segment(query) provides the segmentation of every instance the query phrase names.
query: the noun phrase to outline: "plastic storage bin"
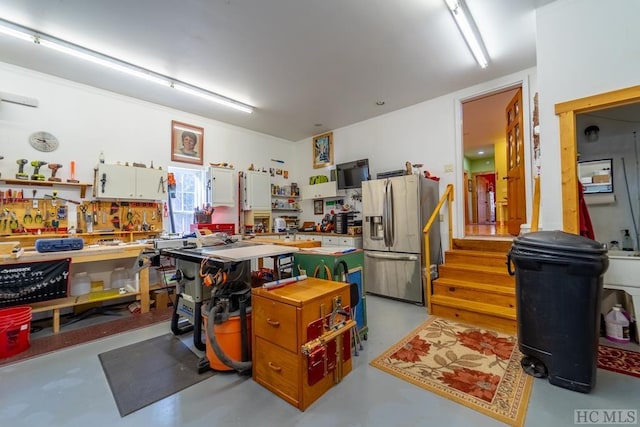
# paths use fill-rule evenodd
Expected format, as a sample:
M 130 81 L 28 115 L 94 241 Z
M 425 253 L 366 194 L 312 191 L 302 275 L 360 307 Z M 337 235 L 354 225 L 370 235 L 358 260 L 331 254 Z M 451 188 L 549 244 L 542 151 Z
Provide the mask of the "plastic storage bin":
M 86 294 L 91 292 L 91 280 L 87 272 L 79 272 L 74 275 L 72 280 L 71 287 L 70 296 L 76 296 Z
M 599 336 L 601 296 L 603 284 L 603 275 L 609 264 L 605 246 L 585 237 L 558 231 L 541 231 L 522 235 L 516 238 L 508 255 L 509 274 L 514 274 L 511 270 L 511 260 L 515 265 L 518 336 L 520 350 L 524 356 L 521 362 L 524 370 L 535 377 L 549 377 L 549 383 L 572 390 L 587 393 L 595 386 Z
M 129 274 L 127 270 L 123 267 L 116 267 L 111 274 L 111 288 L 114 289 L 126 288 L 126 285 L 129 284 Z

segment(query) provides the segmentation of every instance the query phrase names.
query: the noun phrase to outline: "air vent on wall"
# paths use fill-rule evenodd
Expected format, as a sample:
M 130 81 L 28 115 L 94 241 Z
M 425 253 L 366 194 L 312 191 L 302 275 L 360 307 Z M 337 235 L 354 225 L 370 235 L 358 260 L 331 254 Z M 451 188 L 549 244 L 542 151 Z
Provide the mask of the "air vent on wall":
M 0 92 L 0 101 L 12 103 L 32 107 L 38 107 L 38 99 L 23 96 L 9 93 L 5 92 Z

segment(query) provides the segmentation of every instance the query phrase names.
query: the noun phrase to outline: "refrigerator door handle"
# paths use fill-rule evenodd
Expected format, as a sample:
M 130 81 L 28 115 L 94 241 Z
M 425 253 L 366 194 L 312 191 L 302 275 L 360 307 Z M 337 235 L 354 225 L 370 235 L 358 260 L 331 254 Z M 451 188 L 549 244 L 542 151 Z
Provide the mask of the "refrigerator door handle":
M 365 250 L 365 256 L 371 258 L 390 260 L 414 261 L 418 261 L 418 255 L 413 254 L 403 255 L 394 254 L 388 253 L 373 253 Z
M 392 205 L 393 201 L 392 196 L 392 188 L 391 183 L 388 179 L 385 183 L 385 190 L 383 210 L 384 244 L 388 247 L 393 245 L 393 214 Z

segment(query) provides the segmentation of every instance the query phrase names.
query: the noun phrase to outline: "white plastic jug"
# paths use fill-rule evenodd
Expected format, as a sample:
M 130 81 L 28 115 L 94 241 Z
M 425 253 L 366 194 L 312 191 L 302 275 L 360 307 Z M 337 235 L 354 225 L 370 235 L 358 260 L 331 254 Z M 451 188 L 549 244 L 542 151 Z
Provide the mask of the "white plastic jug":
M 629 327 L 630 323 L 628 315 L 622 308 L 620 304 L 616 304 L 605 317 L 606 337 L 611 341 L 621 343 L 626 343 L 630 341 L 630 331 Z
M 70 296 L 76 296 L 85 294 L 90 293 L 91 289 L 91 280 L 87 272 L 77 272 L 73 277 L 71 285 Z

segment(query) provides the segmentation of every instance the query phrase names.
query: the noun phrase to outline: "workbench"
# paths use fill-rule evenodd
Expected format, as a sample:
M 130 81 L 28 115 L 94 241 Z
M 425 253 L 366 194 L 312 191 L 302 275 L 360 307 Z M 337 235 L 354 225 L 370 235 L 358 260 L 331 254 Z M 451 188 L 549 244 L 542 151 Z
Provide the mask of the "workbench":
M 107 261 L 130 260 L 131 267 L 143 250 L 147 249 L 147 245 L 139 244 L 124 244 L 115 246 L 106 246 L 86 247 L 80 250 L 42 253 L 34 251 L 25 251 L 18 259 L 11 259 L 5 258 L 0 260 L 0 266 L 10 266 L 15 264 L 34 263 L 42 261 L 50 261 L 71 258 L 71 264 L 76 271 L 81 270 L 82 266 L 92 263 L 98 263 Z M 148 312 L 150 303 L 149 288 L 149 273 L 148 268 L 144 267 L 139 270 L 138 288 L 136 292 L 128 292 L 120 294 L 117 289 L 95 292 L 87 294 L 30 303 L 33 313 L 52 311 L 53 315 L 53 333 L 58 333 L 60 329 L 60 309 L 98 302 L 121 299 L 134 296 L 140 303 L 142 313 Z

